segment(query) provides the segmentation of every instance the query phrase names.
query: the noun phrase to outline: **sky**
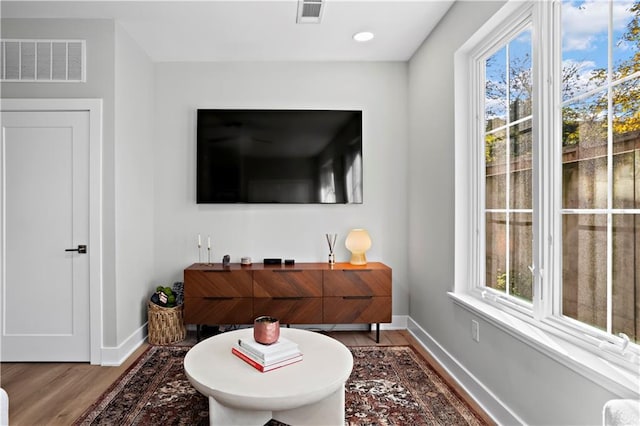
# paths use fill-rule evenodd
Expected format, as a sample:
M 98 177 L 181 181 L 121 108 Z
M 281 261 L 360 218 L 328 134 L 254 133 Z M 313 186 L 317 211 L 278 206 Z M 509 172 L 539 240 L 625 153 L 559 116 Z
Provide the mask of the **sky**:
M 622 36 L 627 30 L 627 25 L 634 18 L 630 9 L 635 0 L 563 0 L 561 9 L 562 23 L 562 54 L 563 68 L 574 64 L 578 69 L 578 88 L 573 94 L 578 95 L 595 87 L 589 79 L 594 69 L 607 69 L 609 41 L 608 36 L 610 21 L 612 26 L 612 58 L 614 67 L 621 62 L 633 57 L 638 47 L 623 40 Z M 488 63 L 487 72 L 487 79 L 495 82 L 504 81 L 504 72 L 506 60 L 506 49 L 503 48 L 494 54 Z M 520 57 L 531 51 L 531 33 L 527 29 L 509 43 L 509 54 L 511 58 Z M 505 100 L 492 99 L 486 98 L 487 118 L 498 116 L 504 117 L 506 112 Z
M 569 0 L 562 3 L 563 53 L 563 63 L 572 62 L 580 65 L 580 69 L 588 72 L 597 68 L 607 68 L 609 11 L 612 7 L 613 49 L 613 58 L 614 66 L 620 62 L 629 58 L 633 55 L 635 47 L 621 38 L 626 31 L 627 24 L 632 20 L 632 14 L 629 10 L 634 2 L 630 0 L 615 0 L 611 3 L 607 0 Z

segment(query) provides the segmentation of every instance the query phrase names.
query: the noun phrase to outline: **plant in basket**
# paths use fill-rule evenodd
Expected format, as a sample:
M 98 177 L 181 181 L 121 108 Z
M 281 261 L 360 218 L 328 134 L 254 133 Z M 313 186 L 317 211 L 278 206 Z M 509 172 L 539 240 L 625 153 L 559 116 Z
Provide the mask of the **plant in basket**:
M 186 335 L 186 328 L 183 321 L 183 295 L 181 283 L 176 283 L 173 288 L 162 286 L 158 286 L 148 302 L 148 340 L 150 344 L 171 344 L 183 340 Z
M 162 307 L 176 307 L 176 296 L 173 292 L 173 290 L 169 287 L 158 286 L 155 293 L 151 297 L 151 302 Z

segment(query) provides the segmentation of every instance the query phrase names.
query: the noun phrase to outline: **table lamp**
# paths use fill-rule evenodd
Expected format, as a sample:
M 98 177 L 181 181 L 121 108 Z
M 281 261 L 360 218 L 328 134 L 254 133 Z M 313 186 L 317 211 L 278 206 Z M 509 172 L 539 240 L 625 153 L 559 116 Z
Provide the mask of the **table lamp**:
M 365 265 L 367 264 L 365 253 L 371 246 L 371 239 L 367 231 L 363 229 L 352 229 L 349 233 L 346 239 L 345 244 L 346 248 L 351 251 L 352 255 L 350 263 L 354 265 Z

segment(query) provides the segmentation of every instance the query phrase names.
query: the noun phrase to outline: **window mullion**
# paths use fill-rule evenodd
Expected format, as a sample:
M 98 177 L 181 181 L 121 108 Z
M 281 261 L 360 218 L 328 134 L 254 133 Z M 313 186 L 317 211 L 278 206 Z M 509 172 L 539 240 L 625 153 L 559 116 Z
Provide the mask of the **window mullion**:
M 472 163 L 474 168 L 471 173 L 473 185 L 473 205 L 479 207 L 474 209 L 475 213 L 472 215 L 474 221 L 473 225 L 475 244 L 472 245 L 476 251 L 473 255 L 473 261 L 474 267 L 472 273 L 474 278 L 471 285 L 473 287 L 484 287 L 486 284 L 486 261 L 484 261 L 484 254 L 486 251 L 486 242 L 483 237 L 486 231 L 486 196 L 485 192 L 486 188 L 484 179 L 475 179 L 476 176 L 480 176 L 485 169 L 484 143 L 485 143 L 484 137 L 480 138 L 477 135 L 484 135 L 484 121 L 485 99 L 481 95 L 484 91 L 476 90 L 472 90 L 472 103 L 475 109 L 471 140 L 475 142 L 472 150 L 474 155 Z M 486 87 L 486 77 L 484 68 L 479 61 L 473 61 L 473 68 L 472 86 L 477 85 L 478 89 Z
M 546 175 L 543 171 L 548 164 L 545 158 L 546 147 L 544 141 L 548 139 L 545 114 L 549 113 L 542 107 L 548 97 L 547 74 L 541 56 L 545 50 L 546 32 L 540 29 L 544 21 L 543 8 L 540 4 L 533 8 L 532 55 L 532 83 L 534 88 L 532 101 L 534 110 L 532 126 L 534 133 L 534 137 L 532 165 L 532 210 L 533 234 L 531 268 L 533 287 L 532 301 L 534 318 L 538 319 L 542 317 L 541 304 L 546 293 L 543 286 L 544 282 L 544 228 L 545 221 L 543 215 L 544 208 L 546 204 L 543 198 L 547 191 L 542 190 L 545 186 Z
M 606 269 L 607 271 L 606 284 L 606 329 L 608 333 L 612 333 L 612 328 L 613 306 L 612 307 L 613 285 L 613 219 L 611 211 L 613 207 L 613 91 L 612 84 L 613 62 L 613 2 L 609 0 L 608 33 L 608 40 L 607 47 L 608 51 L 607 70 L 607 172 L 607 249 Z
M 549 162 L 550 178 L 548 184 L 551 189 L 548 200 L 549 206 L 546 215 L 548 221 L 549 242 L 546 257 L 550 264 L 547 285 L 550 297 L 544 302 L 544 317 L 562 317 L 562 270 L 563 266 L 562 261 L 563 249 L 562 244 L 563 216 L 561 210 L 563 206 L 562 201 L 562 128 L 563 124 L 562 113 L 562 87 L 563 83 L 562 64 L 561 1 L 555 1 L 548 11 L 551 15 L 549 24 L 547 28 L 550 32 L 549 51 L 551 55 L 548 59 L 553 84 L 551 88 L 550 99 L 551 111 L 550 123 L 552 134 L 550 140 L 552 144 L 547 160 Z
M 561 276 L 561 262 L 553 260 L 561 258 L 560 216 L 561 198 L 561 186 L 559 182 L 562 176 L 561 169 L 557 160 L 561 158 L 561 144 L 556 143 L 562 135 L 561 108 L 548 108 L 549 105 L 559 106 L 562 80 L 559 64 L 560 52 L 560 44 L 558 40 L 560 33 L 559 5 L 554 2 L 539 2 L 534 9 L 533 69 L 536 88 L 534 102 L 536 113 L 534 117 L 534 129 L 537 129 L 533 168 L 534 172 L 533 186 L 534 232 L 533 258 L 534 266 L 534 286 L 533 309 L 534 317 L 540 319 L 553 315 L 556 310 L 555 301 L 561 300 L 561 289 L 559 277 Z
M 506 66 L 506 121 L 505 138 L 506 144 L 505 173 L 505 188 L 506 192 L 505 197 L 505 247 L 506 251 L 505 256 L 505 270 L 506 277 L 505 294 L 510 295 L 511 281 L 510 261 L 511 253 L 511 247 L 510 204 L 510 197 L 511 193 L 510 189 L 511 161 L 511 101 L 510 92 L 511 83 L 510 50 L 509 45 L 507 43 L 505 64 Z

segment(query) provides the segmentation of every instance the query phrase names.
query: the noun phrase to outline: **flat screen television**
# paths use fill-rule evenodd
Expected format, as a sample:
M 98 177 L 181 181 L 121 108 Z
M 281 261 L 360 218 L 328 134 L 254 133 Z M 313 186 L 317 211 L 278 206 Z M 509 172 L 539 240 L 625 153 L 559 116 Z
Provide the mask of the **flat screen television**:
M 287 110 L 265 109 L 197 109 L 197 203 L 311 203 L 334 204 L 363 203 L 362 143 L 362 111 L 350 110 L 321 110 L 295 109 Z

